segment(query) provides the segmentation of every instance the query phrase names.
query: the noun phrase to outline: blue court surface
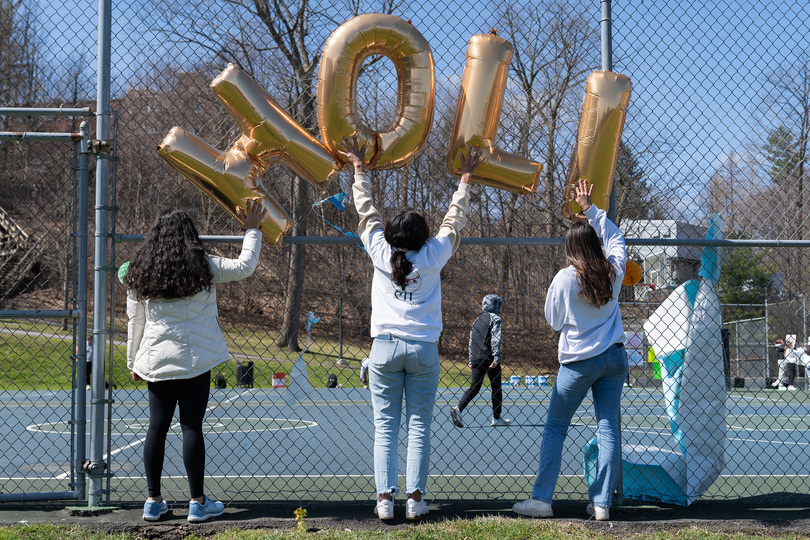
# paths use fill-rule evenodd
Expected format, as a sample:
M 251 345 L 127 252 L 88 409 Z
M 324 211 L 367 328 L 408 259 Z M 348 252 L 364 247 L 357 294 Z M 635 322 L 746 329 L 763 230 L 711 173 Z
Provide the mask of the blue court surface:
M 295 401 L 289 389 L 240 389 L 212 390 L 206 419 L 207 473 L 212 492 L 227 500 L 306 497 L 326 498 L 351 492 L 360 498 L 373 489 L 373 424 L 368 389 L 312 389 Z M 494 428 L 489 425 L 489 390 L 483 390 L 464 413 L 465 428 L 454 427 L 448 413 L 465 389 L 440 389 L 434 412 L 430 490 L 434 498 L 466 498 L 483 494 L 506 499 L 528 495 L 536 468 L 550 388 L 504 390 L 504 417 L 512 419 L 510 427 Z M 807 493 L 810 476 L 810 410 L 802 392 L 746 391 L 730 393 L 727 399 L 726 466 L 720 479 L 705 497 L 727 499 L 776 492 Z M 64 490 L 70 476 L 70 396 L 67 391 L 45 392 L 0 392 L 0 421 L 4 434 L 0 447 L 0 492 Z M 141 457 L 148 416 L 146 392 L 141 390 L 115 390 L 110 437 L 112 501 L 141 500 L 144 489 Z M 626 388 L 622 408 L 622 440 L 625 445 L 665 446 L 671 435 L 660 389 Z M 583 447 L 596 433 L 592 406 L 587 399 L 574 418 L 565 449 L 558 491 L 562 497 L 579 498 L 583 493 Z M 170 430 L 164 473 L 167 491 L 185 491 L 179 423 Z M 404 474 L 406 429 L 401 430 L 400 474 Z

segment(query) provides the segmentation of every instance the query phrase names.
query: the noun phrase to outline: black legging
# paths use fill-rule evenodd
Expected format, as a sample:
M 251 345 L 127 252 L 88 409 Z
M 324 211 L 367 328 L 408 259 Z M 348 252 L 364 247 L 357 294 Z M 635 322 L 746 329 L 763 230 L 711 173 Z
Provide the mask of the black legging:
M 182 379 L 148 383 L 150 420 L 144 446 L 143 457 L 149 497 L 161 497 L 161 478 L 164 460 L 166 436 L 173 421 L 175 407 L 179 404 L 179 415 L 183 438 L 183 459 L 189 483 L 191 498 L 203 497 L 204 491 L 205 448 L 202 427 L 202 423 L 207 407 L 210 388 L 210 370 L 202 375 L 189 379 Z
M 489 377 L 491 383 L 493 416 L 496 420 L 500 418 L 502 410 L 502 400 L 501 369 L 500 364 L 491 369 L 488 364 L 478 366 L 473 366 L 471 370 L 471 386 L 465 393 L 461 399 L 458 406 L 459 411 L 463 411 L 470 402 L 479 392 L 485 376 Z

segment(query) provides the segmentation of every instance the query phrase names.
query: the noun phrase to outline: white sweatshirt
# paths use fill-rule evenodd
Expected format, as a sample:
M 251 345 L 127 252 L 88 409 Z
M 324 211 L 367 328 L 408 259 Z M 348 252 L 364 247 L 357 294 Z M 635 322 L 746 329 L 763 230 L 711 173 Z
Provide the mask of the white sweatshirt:
M 436 236 L 432 238 L 418 251 L 408 251 L 405 255 L 414 267 L 404 291 L 392 282 L 390 261 L 392 248 L 384 238 L 382 218 L 373 205 L 370 192 L 370 185 L 364 173 L 355 174 L 353 188 L 354 203 L 360 217 L 358 231 L 364 247 L 371 258 L 374 268 L 371 297 L 372 306 L 371 327 L 371 337 L 386 334 L 419 341 L 438 342 L 442 329 L 440 271 L 460 245 L 460 232 L 466 223 L 470 189 L 468 184 L 460 184 L 452 199 L 451 204 Z
M 559 271 L 552 282 L 547 294 L 545 306 L 545 317 L 553 330 L 562 331 L 559 342 L 558 358 L 561 364 L 592 358 L 608 349 L 613 344 L 625 341 L 618 301 L 621 284 L 625 271 L 626 255 L 624 238 L 618 227 L 608 219 L 605 212 L 592 205 L 584 213 L 601 240 L 609 263 L 613 266 L 615 273 L 613 284 L 613 298 L 606 304 L 599 307 L 594 306 L 579 296 L 580 288 L 577 278 L 577 270 L 571 265 Z

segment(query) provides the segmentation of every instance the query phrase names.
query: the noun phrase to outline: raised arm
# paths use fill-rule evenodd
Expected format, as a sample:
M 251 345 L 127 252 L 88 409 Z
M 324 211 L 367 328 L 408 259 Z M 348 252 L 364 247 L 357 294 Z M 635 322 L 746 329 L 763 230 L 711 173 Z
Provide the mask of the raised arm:
M 355 207 L 360 219 L 358 225 L 358 233 L 364 246 L 368 246 L 367 240 L 372 231 L 383 228 L 382 217 L 373 205 L 370 184 L 365 173 L 365 167 L 364 160 L 366 145 L 360 147 L 355 134 L 352 138 L 346 137 L 343 141 L 344 151 L 339 151 L 354 168 L 355 174 L 352 188 Z
M 242 217 L 246 231 L 239 257 L 235 259 L 216 257 L 210 257 L 209 262 L 213 277 L 212 283 L 223 283 L 241 280 L 251 275 L 257 267 L 261 245 L 262 234 L 258 227 L 266 216 L 266 210 L 258 199 L 249 199 L 243 211 L 240 207 L 237 211 Z
M 581 178 L 575 188 L 575 199 L 582 209 L 589 222 L 603 243 L 607 259 L 620 275 L 624 275 L 626 268 L 626 253 L 624 236 L 616 225 L 608 219 L 605 211 L 592 204 L 591 195 L 593 187 L 587 180 Z
M 453 252 L 457 249 L 460 243 L 460 231 L 466 224 L 467 219 L 466 214 L 469 204 L 470 179 L 479 165 L 483 160 L 483 150 L 469 145 L 466 154 L 461 153 L 461 176 L 458 189 L 454 194 L 448 211 L 439 229 L 439 233 L 449 238 L 453 246 Z

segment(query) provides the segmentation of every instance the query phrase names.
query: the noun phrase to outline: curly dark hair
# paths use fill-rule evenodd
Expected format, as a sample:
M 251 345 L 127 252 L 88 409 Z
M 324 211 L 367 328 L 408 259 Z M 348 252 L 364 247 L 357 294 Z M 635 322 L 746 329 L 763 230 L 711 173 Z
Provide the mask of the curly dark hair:
M 590 224 L 583 222 L 575 222 L 565 233 L 565 255 L 577 272 L 577 279 L 580 286 L 580 295 L 592 305 L 599 307 L 609 302 L 613 295 L 613 280 L 616 271 L 606 258 L 597 233 Z
M 390 260 L 392 271 L 392 281 L 398 286 L 404 290 L 407 283 L 407 277 L 413 269 L 412 263 L 406 258 L 405 251 L 409 250 L 418 251 L 428 240 L 430 236 L 429 226 L 422 215 L 410 208 L 401 208 L 397 214 L 385 223 L 383 231 L 385 239 L 393 249 Z
M 187 214 L 180 210 L 170 209 L 163 212 L 156 220 L 143 243 L 136 250 L 132 258 L 124 280 L 128 288 L 134 291 L 138 300 L 154 298 L 169 299 L 186 297 L 210 288 L 213 277 L 206 258 L 206 253 L 193 222 Z

